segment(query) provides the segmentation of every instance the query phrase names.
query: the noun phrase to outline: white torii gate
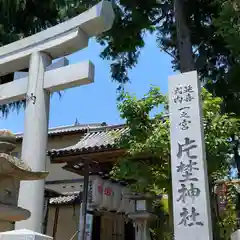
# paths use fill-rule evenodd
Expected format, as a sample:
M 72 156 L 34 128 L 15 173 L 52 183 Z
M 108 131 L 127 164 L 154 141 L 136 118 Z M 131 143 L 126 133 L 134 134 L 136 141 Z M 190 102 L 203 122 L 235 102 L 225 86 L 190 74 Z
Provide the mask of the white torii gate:
M 49 109 L 50 93 L 77 86 L 92 83 L 94 79 L 94 67 L 92 63 L 88 61 L 55 69 L 54 68 L 47 69 L 53 59 L 65 56 L 88 46 L 88 39 L 110 29 L 113 23 L 114 18 L 114 14 L 111 3 L 107 1 L 103 1 L 90 9 L 74 18 L 31 36 L 2 47 L 0 49 L 0 77 L 29 67 L 29 73 L 15 81 L 0 85 L 0 105 L 24 99 L 26 99 L 26 103 L 24 129 L 22 148 L 22 158 L 34 171 L 44 171 L 46 163 L 46 156 L 48 133 Z M 44 181 L 37 181 L 21 182 L 18 204 L 22 207 L 31 211 L 31 217 L 27 220 L 19 222 L 14 225 L 16 229 L 26 228 L 33 231 L 42 232 L 43 205 L 44 199 Z

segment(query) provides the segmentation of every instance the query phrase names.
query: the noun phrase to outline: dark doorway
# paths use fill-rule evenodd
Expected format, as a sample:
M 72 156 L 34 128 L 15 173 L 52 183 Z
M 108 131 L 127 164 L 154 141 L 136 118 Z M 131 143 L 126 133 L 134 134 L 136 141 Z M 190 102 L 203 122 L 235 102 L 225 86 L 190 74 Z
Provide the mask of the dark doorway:
M 100 234 L 101 228 L 101 217 L 99 216 L 94 216 L 93 221 L 92 236 L 92 240 L 101 240 Z
M 129 221 L 128 223 L 125 223 L 125 234 L 124 239 L 127 240 L 135 240 L 135 229 L 132 222 Z

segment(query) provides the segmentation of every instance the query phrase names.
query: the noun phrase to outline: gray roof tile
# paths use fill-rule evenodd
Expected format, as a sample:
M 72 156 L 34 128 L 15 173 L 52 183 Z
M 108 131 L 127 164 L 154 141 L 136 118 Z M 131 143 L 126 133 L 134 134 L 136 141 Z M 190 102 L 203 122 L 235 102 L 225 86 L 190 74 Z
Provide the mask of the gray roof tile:
M 48 155 L 51 156 L 58 156 L 71 153 L 84 152 L 90 152 L 98 150 L 110 149 L 115 147 L 115 142 L 116 140 L 119 136 L 127 131 L 127 128 L 123 125 L 113 125 L 111 126 L 104 126 L 98 127 L 94 129 L 89 129 L 89 131 L 83 135 L 79 142 L 74 145 L 65 148 L 57 149 L 53 149 L 49 151 L 48 150 Z
M 66 204 L 80 203 L 80 196 L 79 192 L 73 192 L 71 193 L 66 193 L 63 195 L 57 197 L 53 197 L 49 199 L 49 204 L 52 205 L 61 205 L 63 204 L 68 205 Z

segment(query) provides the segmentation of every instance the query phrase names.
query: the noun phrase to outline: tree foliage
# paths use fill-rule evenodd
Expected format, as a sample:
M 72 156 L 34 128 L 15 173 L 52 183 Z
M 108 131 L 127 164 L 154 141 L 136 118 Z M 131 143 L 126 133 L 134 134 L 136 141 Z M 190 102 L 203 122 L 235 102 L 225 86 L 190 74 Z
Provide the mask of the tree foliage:
M 239 9 L 236 1 L 230 0 L 185 0 L 183 3 L 183 15 L 190 31 L 190 38 L 194 53 L 194 63 L 196 68 L 200 74 L 201 78 L 206 83 L 206 88 L 215 95 L 223 98 L 223 102 L 224 110 L 228 112 L 234 112 L 239 115 L 240 114 L 238 106 L 240 102 L 239 95 L 240 87 L 238 77 L 240 69 L 239 62 L 239 51 L 234 51 L 238 45 L 239 27 L 237 24 L 239 21 Z M 146 32 L 151 32 L 157 35 L 156 39 L 159 49 L 169 53 L 173 58 L 173 68 L 179 70 L 180 66 L 179 51 L 177 44 L 177 39 L 176 28 L 173 4 L 173 0 L 147 1 L 116 1 L 117 18 L 113 29 L 107 33 L 105 37 L 101 38 L 101 43 L 107 45 L 101 56 L 104 58 L 112 60 L 111 70 L 113 79 L 121 83 L 128 82 L 128 77 L 127 70 L 135 66 L 137 63 L 141 50 L 144 46 L 144 36 Z M 118 29 L 121 29 L 121 37 L 120 39 Z M 227 22 L 229 18 L 232 22 Z M 235 45 L 234 49 L 231 47 Z
M 226 111 L 240 114 L 239 109 L 240 98 L 239 94 L 240 86 L 238 79 L 240 69 L 239 62 L 239 48 L 238 44 L 239 34 L 239 4 L 237 0 L 185 0 L 183 3 L 183 15 L 190 31 L 191 42 L 194 50 L 194 63 L 201 76 L 202 80 L 207 82 L 206 88 L 214 94 L 223 98 Z M 173 65 L 174 69 L 179 69 L 179 55 L 177 45 L 177 40 L 173 4 L 173 0 L 150 0 L 146 1 L 138 0 L 115 0 L 114 5 L 116 19 L 112 29 L 98 38 L 99 43 L 106 46 L 100 56 L 105 59 L 111 60 L 111 68 L 112 78 L 122 84 L 128 81 L 128 70 L 134 67 L 137 63 L 141 50 L 145 46 L 144 37 L 147 31 L 157 35 L 156 41 L 160 50 L 168 52 L 173 58 Z M 0 45 L 3 45 L 34 33 L 72 17 L 82 12 L 97 3 L 99 0 L 59 0 L 51 1 L 45 0 L 41 1 L 25 0 L 0 0 L 1 19 L 0 30 Z M 1 78 L 2 83 L 7 82 L 13 78 L 9 77 Z M 119 29 L 121 29 L 121 37 L 119 37 Z
M 28 36 L 59 23 L 77 15 L 90 7 L 98 2 L 97 0 L 89 0 L 84 2 L 75 0 L 58 0 L 54 1 L 44 0 L 39 1 L 29 0 L 0 0 L 0 18 L 1 22 L 0 27 L 0 46 L 10 43 L 24 37 Z
M 239 33 L 240 27 L 240 2 L 237 0 L 228 0 L 224 1 L 221 1 L 221 10 L 218 18 L 214 20 L 214 25 L 217 27 L 218 33 L 225 41 L 229 50 L 230 50 L 232 55 L 239 57 L 240 53 L 240 47 L 238 43 L 240 40 L 240 31 Z
M 166 192 L 171 194 L 170 145 L 169 118 L 166 114 L 168 109 L 167 98 L 160 92 L 158 88 L 152 87 L 148 93 L 144 97 L 139 99 L 127 93 L 123 93 L 118 106 L 122 118 L 126 120 L 126 124 L 128 131 L 119 138 L 118 143 L 120 147 L 126 150 L 126 154 L 112 170 L 113 177 L 117 179 L 126 180 L 130 181 L 133 190 L 146 192 L 150 192 L 157 194 Z M 221 112 L 222 99 L 218 97 L 214 97 L 204 88 L 202 92 L 203 106 L 203 119 L 205 136 L 206 154 L 211 194 L 214 198 L 213 189 L 214 182 L 217 180 L 231 177 L 230 171 L 234 164 L 232 161 L 233 148 L 231 139 L 233 134 L 237 132 L 239 128 L 239 122 L 233 115 Z M 162 107 L 166 110 L 159 113 L 159 107 Z M 231 214 L 233 223 L 234 214 Z
M 223 98 L 224 111 L 240 113 L 237 106 L 239 105 L 239 85 L 238 81 L 239 67 L 239 52 L 233 51 L 231 47 L 234 41 L 235 48 L 238 44 L 236 36 L 239 36 L 239 29 L 237 25 L 239 10 L 238 6 L 234 0 L 185 0 L 183 3 L 183 17 L 190 31 L 190 38 L 193 49 L 195 67 L 200 74 L 201 78 L 206 83 L 206 88 L 215 95 Z M 179 51 L 177 44 L 177 38 L 176 27 L 173 4 L 173 0 L 147 1 L 132 0 L 130 1 L 116 1 L 116 8 L 117 17 L 114 27 L 106 35 L 101 38 L 100 43 L 107 45 L 101 55 L 104 58 L 112 60 L 111 69 L 113 79 L 121 83 L 129 81 L 127 71 L 136 65 L 142 48 L 145 46 L 144 37 L 146 32 L 151 32 L 158 36 L 156 39 L 159 49 L 169 53 L 173 58 L 173 68 L 179 70 L 180 66 Z M 119 38 L 119 33 L 118 29 L 121 29 L 121 38 Z M 226 20 L 232 19 L 231 23 Z M 224 26 L 221 22 L 225 22 Z M 232 38 L 233 34 L 236 37 Z

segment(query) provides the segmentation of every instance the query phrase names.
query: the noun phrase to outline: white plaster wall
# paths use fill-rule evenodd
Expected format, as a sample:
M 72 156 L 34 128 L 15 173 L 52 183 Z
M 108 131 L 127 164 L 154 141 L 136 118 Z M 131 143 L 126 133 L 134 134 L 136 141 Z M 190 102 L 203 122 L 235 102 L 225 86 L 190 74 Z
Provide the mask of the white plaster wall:
M 78 179 L 83 178 L 79 175 L 74 173 L 69 172 L 61 168 L 66 164 L 52 164 L 49 157 L 47 157 L 46 168 L 46 169 L 49 173 L 49 174 L 46 179 L 46 182 L 51 181 L 58 181 Z M 48 149 L 57 149 L 66 147 L 71 146 L 75 144 L 79 141 L 83 134 L 81 133 L 77 133 L 79 134 L 72 134 L 63 136 L 59 136 L 49 137 L 48 142 Z M 80 191 L 82 186 L 78 183 L 60 183 L 56 183 L 54 184 L 46 184 L 46 188 L 59 192 L 65 192 Z M 16 148 L 13 153 L 14 153 L 14 156 L 17 152 L 17 157 L 21 157 L 21 142 L 18 142 Z
M 63 193 L 66 192 L 70 192 L 83 191 L 83 184 L 78 182 L 74 183 L 66 183 L 50 184 L 46 184 L 46 188 L 49 189 L 54 190 L 54 191 Z
M 46 170 L 49 171 L 49 174 L 45 181 L 65 180 L 76 179 L 76 178 L 80 178 L 82 177 L 78 175 L 67 171 L 62 169 L 62 166 L 66 165 L 64 164 L 54 164 L 50 163 L 50 160 L 47 156 L 47 159 Z M 56 149 L 70 146 L 76 144 L 80 139 L 82 135 L 81 133 L 77 134 L 64 136 L 61 136 L 49 137 L 48 144 L 48 149 Z M 16 149 L 13 151 L 18 153 L 18 156 L 21 156 L 21 143 L 18 143 Z

